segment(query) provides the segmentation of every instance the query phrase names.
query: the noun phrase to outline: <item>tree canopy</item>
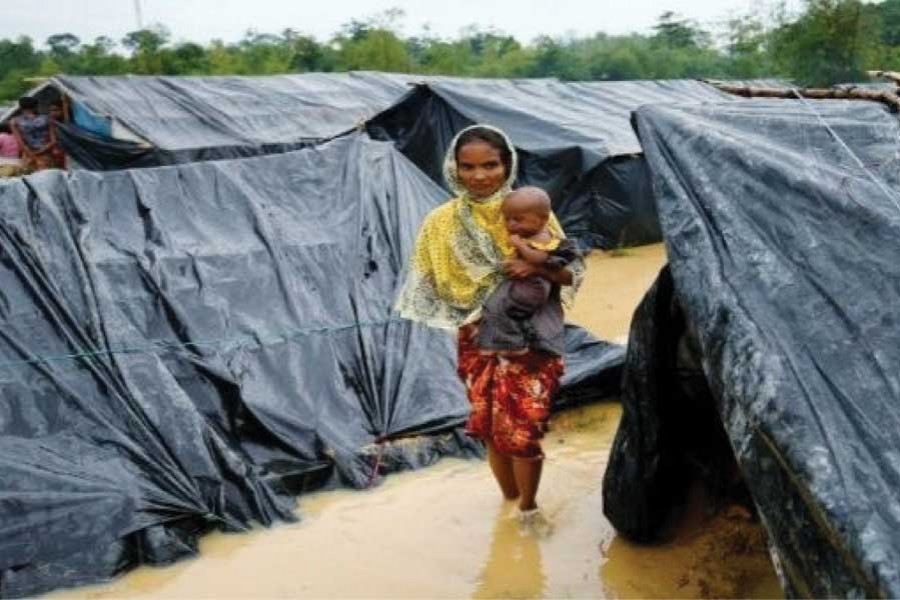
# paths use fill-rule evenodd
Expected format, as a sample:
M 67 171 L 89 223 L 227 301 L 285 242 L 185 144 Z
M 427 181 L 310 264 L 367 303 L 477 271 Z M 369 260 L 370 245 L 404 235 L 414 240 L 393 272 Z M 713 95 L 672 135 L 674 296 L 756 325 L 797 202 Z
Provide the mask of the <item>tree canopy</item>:
M 33 86 L 35 79 L 61 73 L 80 75 L 154 74 L 176 75 L 273 74 L 294 72 L 364 70 L 485 77 L 554 77 L 566 80 L 616 80 L 707 77 L 741 79 L 764 77 L 785 77 L 804 85 L 825 85 L 863 80 L 865 69 L 895 69 L 900 57 L 900 0 L 867 3 L 860 0 L 805 0 L 801 11 L 787 16 L 782 10 L 767 18 L 754 15 L 730 18 L 713 31 L 669 11 L 661 14 L 651 32 L 645 34 L 611 35 L 600 32 L 589 36 L 541 37 L 525 42 L 493 28 L 467 27 L 454 40 L 436 36 L 427 30 L 413 37 L 400 34 L 403 12 L 395 9 L 369 19 L 350 21 L 324 42 L 291 28 L 276 34 L 248 31 L 243 39 L 233 42 L 216 40 L 207 44 L 173 40 L 169 31 L 161 25 L 130 32 L 117 42 L 105 36 L 87 42 L 66 31 L 51 36 L 39 47 L 31 38 L 0 39 L 0 103 L 13 100 Z

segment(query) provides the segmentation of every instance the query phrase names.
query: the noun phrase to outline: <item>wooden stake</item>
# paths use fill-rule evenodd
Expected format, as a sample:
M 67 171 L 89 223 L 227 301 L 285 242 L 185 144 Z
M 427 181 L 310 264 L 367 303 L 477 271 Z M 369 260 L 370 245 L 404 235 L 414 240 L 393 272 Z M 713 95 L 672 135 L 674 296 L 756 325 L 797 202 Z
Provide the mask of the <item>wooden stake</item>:
M 872 70 L 874 71 L 866 71 L 867 75 L 874 78 L 883 78 L 892 81 L 900 87 L 900 72 L 892 71 Z
M 63 117 L 64 122 L 68 123 L 71 122 L 70 103 L 68 95 L 62 92 Z
M 893 92 L 878 90 L 871 90 L 853 87 L 843 88 L 769 88 L 730 84 L 725 82 L 710 80 L 705 81 L 723 92 L 750 98 L 759 97 L 795 99 L 799 96 L 804 98 L 815 99 L 839 99 L 862 100 L 881 102 L 889 107 L 893 113 L 900 112 L 900 96 Z

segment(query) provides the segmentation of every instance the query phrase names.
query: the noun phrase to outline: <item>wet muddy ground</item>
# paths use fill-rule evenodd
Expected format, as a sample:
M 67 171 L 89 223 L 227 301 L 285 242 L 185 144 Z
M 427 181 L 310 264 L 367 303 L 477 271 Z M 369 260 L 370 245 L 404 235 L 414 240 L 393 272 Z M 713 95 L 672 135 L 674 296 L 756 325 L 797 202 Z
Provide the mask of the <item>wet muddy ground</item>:
M 601 479 L 622 408 L 611 402 L 572 410 L 555 416 L 545 442 L 547 458 L 539 499 L 554 528 L 549 536 L 540 538 L 520 532 L 513 505 L 502 501 L 485 462 L 446 459 L 430 469 L 391 476 L 375 489 L 364 491 L 332 491 L 302 496 L 298 502 L 299 522 L 239 535 L 212 534 L 202 539 L 200 557 L 165 568 L 141 568 L 105 585 L 58 593 L 56 597 L 101 598 L 281 598 L 285 597 L 370 598 L 657 598 L 778 597 L 780 593 L 759 526 L 740 515 L 707 515 L 699 490 L 693 497 L 693 506 L 666 543 L 642 547 L 620 539 L 602 514 Z M 589 258 L 589 276 L 570 319 L 607 339 L 625 340 L 632 311 L 666 259 L 661 245 L 630 250 L 619 256 L 596 253 Z

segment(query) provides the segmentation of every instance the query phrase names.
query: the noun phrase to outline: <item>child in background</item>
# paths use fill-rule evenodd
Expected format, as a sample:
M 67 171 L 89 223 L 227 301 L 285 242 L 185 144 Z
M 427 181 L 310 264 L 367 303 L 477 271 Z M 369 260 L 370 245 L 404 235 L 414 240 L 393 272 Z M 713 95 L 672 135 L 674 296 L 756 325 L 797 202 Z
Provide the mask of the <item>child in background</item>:
M 64 112 L 62 104 L 59 102 L 55 102 L 49 106 L 48 115 L 55 123 L 64 122 Z
M 65 123 L 66 119 L 65 111 L 61 101 L 57 101 L 49 106 L 48 114 L 55 128 L 60 123 Z M 61 144 L 58 143 L 53 151 L 57 167 L 61 169 L 68 169 L 68 159 L 63 149 Z
M 63 156 L 56 135 L 55 123 L 51 117 L 38 112 L 39 104 L 37 98 L 25 96 L 19 100 L 20 115 L 13 119 L 11 123 L 12 131 L 19 144 L 25 168 L 30 172 L 53 168 L 63 168 Z

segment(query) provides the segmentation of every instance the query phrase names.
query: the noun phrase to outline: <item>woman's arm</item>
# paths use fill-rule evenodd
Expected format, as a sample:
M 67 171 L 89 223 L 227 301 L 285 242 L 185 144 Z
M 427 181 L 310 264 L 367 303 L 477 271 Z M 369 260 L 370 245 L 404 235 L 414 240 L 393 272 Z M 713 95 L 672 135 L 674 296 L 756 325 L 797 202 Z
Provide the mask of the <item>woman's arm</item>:
M 552 269 L 545 267 L 539 267 L 537 274 L 543 278 L 553 283 L 563 286 L 571 286 L 574 278 L 573 273 L 570 269 L 565 267 L 556 269 Z
M 573 281 L 573 274 L 570 268 L 562 268 L 554 269 L 529 263 L 521 259 L 510 259 L 504 262 L 503 269 L 505 274 L 509 277 L 515 279 L 519 279 L 537 275 L 552 283 L 564 286 L 572 285 Z

